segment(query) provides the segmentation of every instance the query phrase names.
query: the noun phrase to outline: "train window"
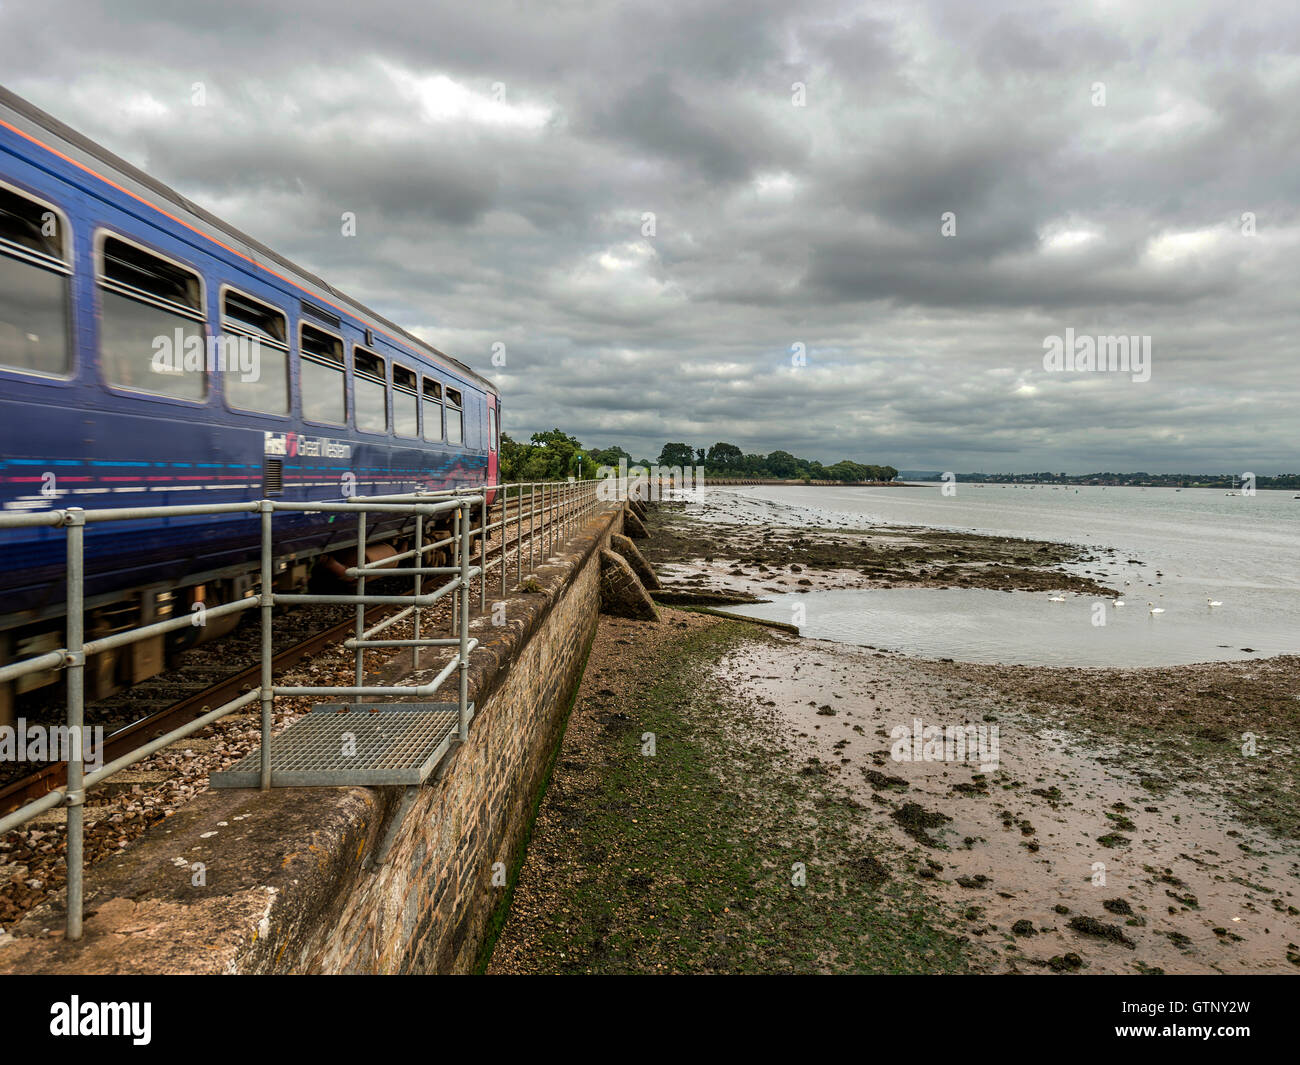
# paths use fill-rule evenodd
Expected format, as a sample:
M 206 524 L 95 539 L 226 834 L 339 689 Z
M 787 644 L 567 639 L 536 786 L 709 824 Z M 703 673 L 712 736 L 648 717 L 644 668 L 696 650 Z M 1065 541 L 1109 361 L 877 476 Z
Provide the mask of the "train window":
M 387 432 L 387 380 L 384 360 L 377 355 L 354 346 L 354 399 L 357 429 L 377 433 Z
M 446 388 L 446 424 L 447 440 L 449 444 L 461 445 L 463 441 L 463 415 L 461 394 L 458 390 Z
M 234 408 L 272 414 L 287 414 L 289 410 L 287 319 L 284 313 L 234 290 L 226 289 L 222 299 L 222 346 L 225 394 L 228 404 Z
M 170 397 L 200 401 L 206 398 L 208 365 L 201 285 L 198 274 L 148 251 L 108 235 L 102 245 L 99 284 L 102 289 L 100 323 L 100 354 L 104 377 L 112 385 Z
M 497 449 L 497 436 L 496 411 L 494 406 L 488 405 L 488 442 L 489 450 L 495 452 Z
M 223 323 L 226 328 L 282 346 L 287 346 L 287 336 L 286 315 L 281 311 L 232 289 L 226 289 L 223 299 Z
M 0 367 L 56 377 L 68 374 L 71 364 L 68 317 L 70 278 L 63 221 L 54 211 L 0 186 Z
M 335 425 L 345 425 L 347 421 L 346 388 L 343 346 L 339 338 L 303 323 L 300 327 L 300 381 L 303 417 L 308 420 Z
M 441 441 L 443 437 L 443 413 L 441 384 L 429 378 L 424 378 L 422 387 L 423 393 L 424 437 L 425 441 Z
M 393 365 L 393 414 L 395 434 L 402 437 L 419 438 L 419 398 L 417 392 L 417 375 L 412 371 L 401 366 Z

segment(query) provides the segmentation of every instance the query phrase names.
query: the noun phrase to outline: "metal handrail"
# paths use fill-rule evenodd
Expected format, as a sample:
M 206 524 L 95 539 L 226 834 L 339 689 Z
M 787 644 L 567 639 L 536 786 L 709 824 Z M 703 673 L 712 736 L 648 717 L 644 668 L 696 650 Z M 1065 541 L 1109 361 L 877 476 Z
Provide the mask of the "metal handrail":
M 430 696 L 458 672 L 459 740 L 468 740 L 468 657 L 478 645 L 468 629 L 472 583 L 478 577 L 480 609 L 487 612 L 487 570 L 499 565 L 501 596 L 506 594 L 509 545 L 513 541 L 517 576 L 521 580 L 526 539 L 530 568 L 571 532 L 600 505 L 595 481 L 541 481 L 316 502 L 262 499 L 243 503 L 85 510 L 73 507 L 43 512 L 0 513 L 0 529 L 41 527 L 62 528 L 66 534 L 66 647 L 0 667 L 0 684 L 35 672 L 66 671 L 68 752 L 66 784 L 0 818 L 2 834 L 57 806 L 67 805 L 67 940 L 82 937 L 84 902 L 84 806 L 86 789 L 246 706 L 261 702 L 261 789 L 272 786 L 271 739 L 274 699 L 279 696 Z M 221 617 L 257 607 L 261 612 L 261 676 L 259 686 L 87 774 L 84 756 L 84 674 L 86 658 L 194 624 L 191 615 L 156 622 L 87 642 L 85 638 L 85 529 L 87 524 L 237 513 L 258 514 L 261 525 L 260 594 L 204 610 L 205 617 Z M 355 656 L 355 685 L 343 687 L 275 686 L 272 674 L 273 611 L 277 604 L 355 604 L 357 613 L 356 636 L 343 643 Z M 274 592 L 273 516 L 278 513 L 355 513 L 358 519 L 356 565 L 344 571 L 358 583 L 356 596 Z M 411 647 L 416 670 L 422 647 L 456 647 L 456 652 L 431 682 L 416 686 L 365 686 L 363 657 L 367 648 Z M 373 566 L 366 561 L 367 513 L 414 517 L 414 548 Z M 421 636 L 422 612 L 451 594 L 451 630 L 448 637 Z M 413 596 L 366 594 L 366 577 L 412 575 Z M 451 514 L 454 534 L 435 541 L 425 541 L 425 520 Z M 381 640 L 374 637 L 405 617 L 413 617 L 413 639 Z M 404 609 L 366 630 L 366 607 L 387 604 L 402 605 Z M 426 556 L 442 548 L 452 548 L 452 566 L 426 566 Z M 431 592 L 424 585 L 426 576 L 449 578 Z M 478 565 L 469 564 L 476 538 L 478 542 Z M 492 534 L 501 531 L 497 551 L 490 550 Z M 393 568 L 392 562 L 413 560 L 419 564 Z M 510 537 L 512 489 L 514 537 Z M 499 518 L 489 521 L 491 509 L 499 509 Z M 490 509 L 490 492 L 498 496 Z

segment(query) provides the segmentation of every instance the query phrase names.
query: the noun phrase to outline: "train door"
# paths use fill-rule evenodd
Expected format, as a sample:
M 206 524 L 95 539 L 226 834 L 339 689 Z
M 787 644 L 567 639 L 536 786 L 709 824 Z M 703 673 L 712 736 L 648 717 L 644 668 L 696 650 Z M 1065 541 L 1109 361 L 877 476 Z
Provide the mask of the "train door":
M 488 462 L 487 481 L 489 485 L 494 485 L 498 482 L 499 468 L 499 397 L 488 395 Z

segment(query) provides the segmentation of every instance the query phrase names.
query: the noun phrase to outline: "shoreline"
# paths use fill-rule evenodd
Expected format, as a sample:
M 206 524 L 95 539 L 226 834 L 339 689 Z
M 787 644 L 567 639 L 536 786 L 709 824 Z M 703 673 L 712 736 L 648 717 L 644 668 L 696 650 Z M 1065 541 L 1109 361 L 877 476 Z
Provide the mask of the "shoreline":
M 682 501 L 667 501 L 650 508 L 646 524 L 650 537 L 641 548 L 670 591 L 747 595 L 752 602 L 763 594 L 853 588 L 984 588 L 1001 591 L 1070 591 L 1114 599 L 1124 593 L 1104 583 L 1104 574 L 1087 569 L 1074 573 L 1064 567 L 1105 565 L 1104 555 L 1119 556 L 1117 548 L 1091 549 L 1085 546 L 921 526 L 879 525 L 865 527 L 805 508 L 748 499 L 728 493 L 722 498 L 708 497 L 690 513 Z
M 701 971 L 1167 973 L 1300 972 L 1300 657 L 1107 670 L 957 663 L 820 640 L 661 605 L 658 623 L 604 620 L 517 886 L 518 910 L 508 917 L 490 971 Z M 722 597 L 817 588 L 863 579 L 863 586 L 1060 587 L 1061 566 L 1088 556 L 1073 546 L 890 527 L 811 534 L 809 529 L 748 526 L 725 513 L 700 521 L 670 503 L 649 509 L 650 539 L 638 543 L 672 589 Z M 899 760 L 896 735 L 914 724 L 997 734 L 996 766 L 942 757 Z M 639 753 L 638 738 L 666 727 L 670 733 L 710 736 L 708 782 Z M 726 836 L 732 907 L 710 903 L 696 853 L 711 853 L 719 831 Z M 842 563 L 869 540 L 880 546 L 872 574 Z M 792 888 L 788 868 L 805 851 L 806 886 Z M 712 794 L 708 808 L 678 800 L 703 788 Z M 891 921 L 910 929 L 905 942 L 879 931 Z M 788 939 L 796 926 L 817 945 L 808 951 Z M 738 945 L 757 936 L 769 948 L 762 957 Z M 838 906 L 856 914 L 847 924 L 834 917 Z M 1105 589 L 1092 573 L 1075 576 Z

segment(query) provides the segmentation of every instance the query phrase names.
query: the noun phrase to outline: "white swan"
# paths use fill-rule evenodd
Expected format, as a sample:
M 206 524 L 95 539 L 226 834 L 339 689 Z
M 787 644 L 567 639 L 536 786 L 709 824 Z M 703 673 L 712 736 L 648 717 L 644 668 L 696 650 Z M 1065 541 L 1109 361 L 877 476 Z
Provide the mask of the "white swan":
M 1054 602 L 1065 602 L 1067 597 L 1061 596 L 1053 596 L 1049 597 L 1049 601 Z
M 1148 602 L 1149 612 L 1151 614 L 1159 614 L 1165 612 L 1164 608 L 1155 607 L 1153 603 Z
M 1207 603 L 1210 608 L 1222 606 L 1224 604 L 1220 601 L 1207 598 Z
M 1119 600 L 1115 600 L 1113 605 L 1116 607 L 1122 607 L 1126 606 L 1126 602 L 1121 599 L 1117 599 Z

